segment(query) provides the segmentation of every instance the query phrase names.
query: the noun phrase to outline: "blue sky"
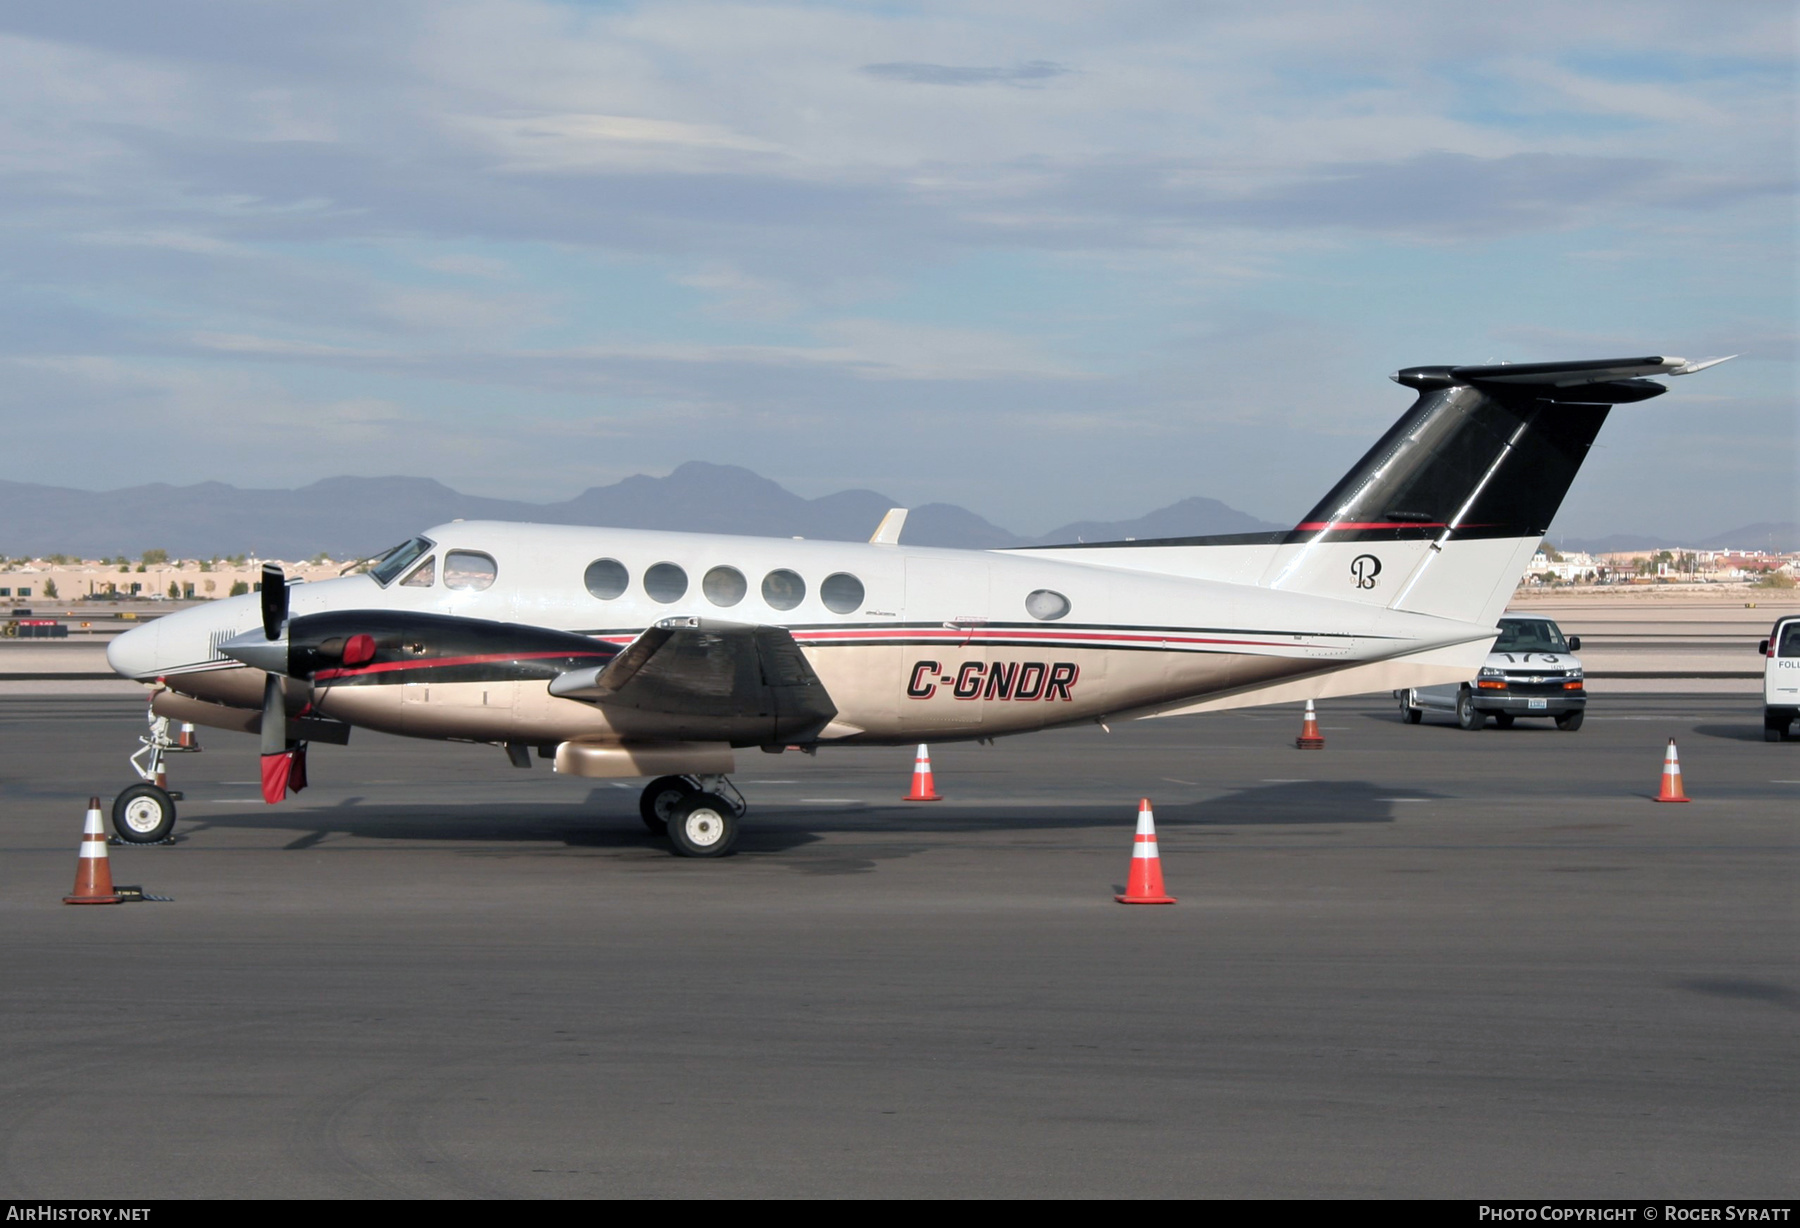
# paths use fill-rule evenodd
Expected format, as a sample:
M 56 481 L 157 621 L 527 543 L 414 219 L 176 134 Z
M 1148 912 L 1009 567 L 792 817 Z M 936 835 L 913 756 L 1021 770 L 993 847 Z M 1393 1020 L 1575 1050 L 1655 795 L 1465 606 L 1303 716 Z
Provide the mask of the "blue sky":
M 743 464 L 806 495 L 870 486 L 905 502 L 954 501 L 1028 534 L 1077 518 L 1119 518 L 1201 494 L 1275 521 L 1301 514 L 1408 401 L 1385 375 L 1403 365 L 1641 354 L 1746 355 L 1614 416 L 1556 525 L 1575 536 L 1630 531 L 1702 534 L 1796 514 L 1795 11 L 1790 3 L 1430 3 L 558 4 L 528 0 L 300 4 L 93 2 L 0 10 L 0 412 L 8 426 L 0 477 L 101 489 L 157 480 L 291 486 L 340 473 L 429 475 L 470 493 L 547 500 L 691 459 Z

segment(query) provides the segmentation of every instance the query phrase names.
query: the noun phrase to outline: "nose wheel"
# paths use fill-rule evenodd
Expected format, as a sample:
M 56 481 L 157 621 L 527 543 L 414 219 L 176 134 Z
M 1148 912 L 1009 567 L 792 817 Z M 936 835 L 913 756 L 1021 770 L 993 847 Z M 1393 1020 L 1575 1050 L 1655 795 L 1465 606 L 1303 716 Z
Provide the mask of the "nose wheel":
M 182 799 L 182 793 L 167 789 L 165 758 L 172 754 L 199 753 L 201 749 L 192 724 L 183 723 L 178 732 L 172 732 L 170 721 L 152 711 L 147 713 L 149 732 L 139 737 L 140 747 L 129 758 L 129 763 L 143 781 L 126 789 L 115 798 L 112 810 L 112 824 L 117 838 L 125 843 L 142 844 L 168 843 L 176 816 L 175 802 Z
M 115 798 L 112 809 L 112 825 L 119 839 L 127 843 L 154 844 L 168 840 L 176 818 L 175 798 L 166 790 L 148 782 L 128 787 Z

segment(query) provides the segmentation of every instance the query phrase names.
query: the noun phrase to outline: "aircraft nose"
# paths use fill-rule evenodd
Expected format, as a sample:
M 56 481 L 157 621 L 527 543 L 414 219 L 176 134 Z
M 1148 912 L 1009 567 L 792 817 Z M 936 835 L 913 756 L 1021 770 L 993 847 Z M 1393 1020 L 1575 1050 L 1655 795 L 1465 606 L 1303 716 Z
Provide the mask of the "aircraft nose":
M 159 658 L 160 621 L 130 630 L 112 640 L 107 646 L 106 655 L 109 666 L 122 676 L 133 680 L 155 677 L 160 667 Z

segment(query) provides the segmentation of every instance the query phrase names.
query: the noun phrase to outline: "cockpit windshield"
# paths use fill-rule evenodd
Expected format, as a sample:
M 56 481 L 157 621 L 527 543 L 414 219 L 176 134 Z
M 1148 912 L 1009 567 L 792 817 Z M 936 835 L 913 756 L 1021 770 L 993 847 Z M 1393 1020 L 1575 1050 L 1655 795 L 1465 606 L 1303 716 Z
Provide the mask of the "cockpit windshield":
M 434 543 L 422 537 L 416 537 L 393 548 L 380 557 L 370 568 L 370 572 L 383 587 L 388 586 L 411 564 L 422 555 L 433 548 Z
M 1566 641 L 1559 628 L 1551 621 L 1502 619 L 1499 623 L 1500 633 L 1493 647 L 1495 652 L 1516 652 L 1565 653 L 1569 651 Z

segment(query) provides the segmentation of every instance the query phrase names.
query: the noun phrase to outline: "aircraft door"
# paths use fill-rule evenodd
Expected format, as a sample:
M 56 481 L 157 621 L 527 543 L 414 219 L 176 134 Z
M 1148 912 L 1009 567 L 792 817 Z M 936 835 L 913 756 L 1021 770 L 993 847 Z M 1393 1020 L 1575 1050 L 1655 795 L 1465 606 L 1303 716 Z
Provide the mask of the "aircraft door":
M 983 718 L 988 652 L 983 633 L 990 617 L 990 568 L 986 559 L 907 557 L 905 622 L 919 631 L 919 642 L 901 652 L 900 725 L 925 731 L 931 727 L 981 725 Z

